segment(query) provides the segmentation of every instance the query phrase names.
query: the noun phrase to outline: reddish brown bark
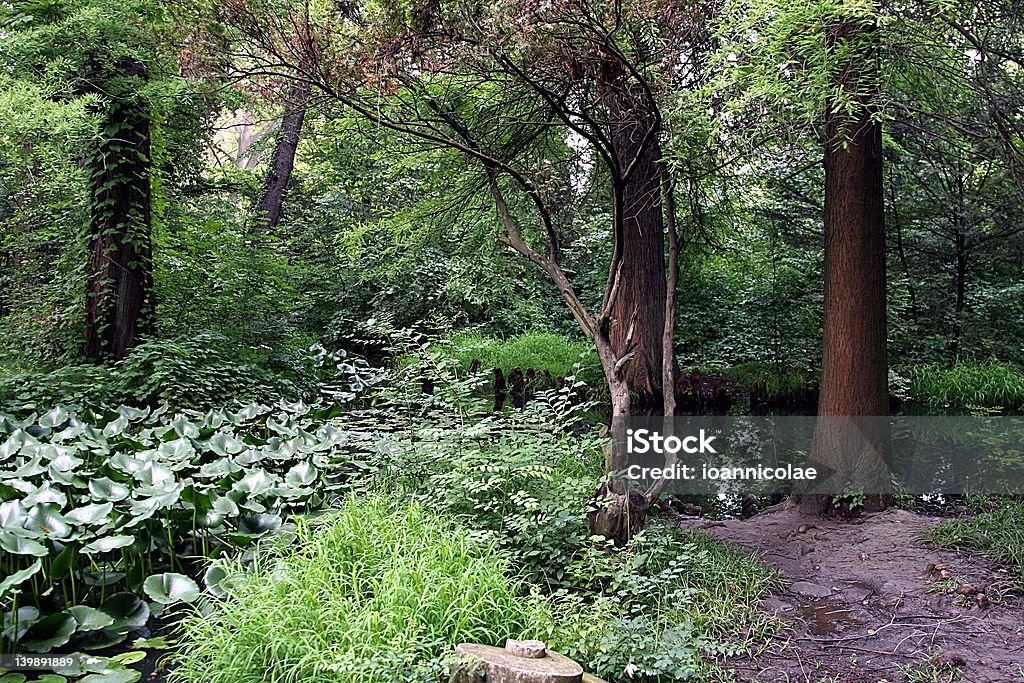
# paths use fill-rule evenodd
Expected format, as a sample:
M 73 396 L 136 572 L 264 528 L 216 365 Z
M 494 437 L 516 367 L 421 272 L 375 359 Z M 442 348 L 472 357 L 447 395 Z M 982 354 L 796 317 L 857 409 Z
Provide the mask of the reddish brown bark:
M 884 416 L 888 414 L 888 395 L 886 333 L 886 262 L 883 197 L 882 129 L 873 115 L 877 108 L 862 86 L 865 71 L 871 69 L 872 51 L 868 47 L 855 51 L 857 62 L 851 64 L 839 75 L 838 86 L 850 93 L 857 93 L 858 105 L 853 114 L 833 108 L 828 115 L 825 166 L 824 326 L 822 376 L 814 450 L 814 461 L 834 472 L 834 481 L 865 493 L 864 508 L 879 509 L 890 504 L 889 496 L 879 493 L 888 489 L 889 434 L 885 420 L 837 420 L 820 418 Z M 825 493 L 804 496 L 800 504 L 806 512 L 821 513 L 830 507 L 833 497 Z M 870 47 L 870 29 L 847 25 L 840 29 L 840 40 L 851 40 Z
M 628 78 L 613 72 L 606 76 L 604 101 L 610 117 L 610 139 L 618 168 L 612 172 L 612 193 L 615 229 L 619 234 L 615 247 L 621 250 L 620 277 L 612 300 L 610 338 L 613 350 L 620 356 L 634 349 L 634 355 L 623 367 L 626 384 L 633 395 L 631 409 L 634 414 L 658 414 L 662 409 L 662 366 L 666 295 L 665 256 L 665 228 L 662 210 L 660 151 L 657 138 L 658 123 L 654 107 Z

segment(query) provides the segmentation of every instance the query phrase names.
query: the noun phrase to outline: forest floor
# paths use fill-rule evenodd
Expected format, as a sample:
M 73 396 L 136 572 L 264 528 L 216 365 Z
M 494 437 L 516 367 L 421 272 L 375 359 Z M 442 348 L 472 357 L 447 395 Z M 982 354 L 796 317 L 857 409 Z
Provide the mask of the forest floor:
M 797 509 L 780 507 L 747 519 L 711 520 L 684 517 L 679 523 L 685 528 L 704 530 L 715 538 L 749 551 L 780 572 L 785 586 L 767 599 L 762 607 L 780 620 L 784 628 L 773 637 L 774 644 L 756 656 L 731 660 L 724 665 L 741 681 L 764 683 L 1003 683 L 1024 682 L 1024 599 L 1013 588 L 1005 573 L 986 560 L 934 547 L 922 537 L 943 519 L 896 509 L 854 520 L 828 520 L 802 515 Z

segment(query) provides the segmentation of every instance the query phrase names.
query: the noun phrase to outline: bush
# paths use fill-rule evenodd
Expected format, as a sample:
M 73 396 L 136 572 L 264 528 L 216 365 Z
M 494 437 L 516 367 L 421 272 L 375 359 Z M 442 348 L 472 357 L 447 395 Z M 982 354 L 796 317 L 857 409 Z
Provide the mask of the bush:
M 502 645 L 505 639 L 537 636 L 537 625 L 549 623 L 553 617 L 538 599 L 527 598 L 525 586 L 507 576 L 507 562 L 492 548 L 473 540 L 460 527 L 416 505 L 398 505 L 376 495 L 364 500 L 352 499 L 323 521 L 298 524 L 298 543 L 277 548 L 259 557 L 251 570 L 224 599 L 214 599 L 206 612 L 186 617 L 181 624 L 182 644 L 170 680 L 186 683 L 241 683 L 327 681 L 366 683 L 377 681 L 437 681 L 452 661 L 454 645 L 463 641 Z
M 936 407 L 955 407 L 1001 409 L 1024 409 L 1024 370 L 1014 364 L 990 360 L 984 362 L 960 361 L 953 365 L 929 364 L 911 367 L 908 373 L 911 383 L 911 393 L 915 399 Z
M 240 347 L 227 338 L 209 331 L 194 336 L 146 341 L 136 347 L 127 358 L 111 366 L 88 364 L 68 365 L 52 371 L 28 372 L 0 379 L 0 408 L 13 411 L 45 409 L 55 405 L 92 406 L 156 406 L 164 403 L 173 408 L 207 409 L 212 407 L 257 402 L 272 402 L 280 398 L 292 400 L 321 398 L 346 403 L 378 379 L 376 374 L 362 359 L 352 358 L 340 351 L 332 352 L 317 344 L 285 354 L 272 355 L 264 349 Z

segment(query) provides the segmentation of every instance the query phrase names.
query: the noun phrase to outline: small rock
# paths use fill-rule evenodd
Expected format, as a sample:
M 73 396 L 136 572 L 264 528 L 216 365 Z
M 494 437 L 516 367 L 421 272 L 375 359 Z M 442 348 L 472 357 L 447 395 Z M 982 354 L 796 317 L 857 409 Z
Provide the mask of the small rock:
M 812 529 L 817 527 L 813 524 L 801 524 L 798 529 L 798 533 L 803 534 Z
M 813 598 L 824 598 L 832 595 L 832 591 L 830 588 L 804 581 L 799 581 L 793 583 L 790 587 L 792 591 L 801 595 Z
M 957 591 L 960 595 L 969 596 L 974 595 L 979 593 L 979 589 L 974 585 L 970 583 L 965 583 L 959 587 Z
M 983 593 L 978 593 L 975 597 L 976 604 L 979 609 L 983 609 L 988 606 L 989 602 L 987 596 Z

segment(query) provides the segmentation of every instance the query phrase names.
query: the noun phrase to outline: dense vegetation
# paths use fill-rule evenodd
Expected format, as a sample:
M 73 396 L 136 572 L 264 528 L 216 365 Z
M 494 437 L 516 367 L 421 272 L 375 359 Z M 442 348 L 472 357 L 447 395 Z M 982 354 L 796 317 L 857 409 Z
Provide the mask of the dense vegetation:
M 1024 408 L 1024 30 L 1019 2 L 729 0 L 714 3 L 465 1 L 304 3 L 291 0 L 16 0 L 0 10 L 0 652 L 98 652 L 94 663 L 56 673 L 86 683 L 135 683 L 146 651 L 170 649 L 170 674 L 176 681 L 437 681 L 451 666 L 455 643 L 537 636 L 610 681 L 729 680 L 722 661 L 761 648 L 777 625 L 754 608 L 778 580 L 767 567 L 660 518 L 653 488 L 623 514 L 606 430 L 610 417 L 709 411 L 886 415 L 890 412 L 1016 415 Z M 1021 567 L 1020 504 L 984 501 L 972 514 L 939 527 L 931 540 Z M 862 495 L 874 482 L 853 482 L 852 507 L 878 510 L 894 502 L 889 480 L 880 494 Z M 808 511 L 832 513 L 841 505 L 805 496 Z

